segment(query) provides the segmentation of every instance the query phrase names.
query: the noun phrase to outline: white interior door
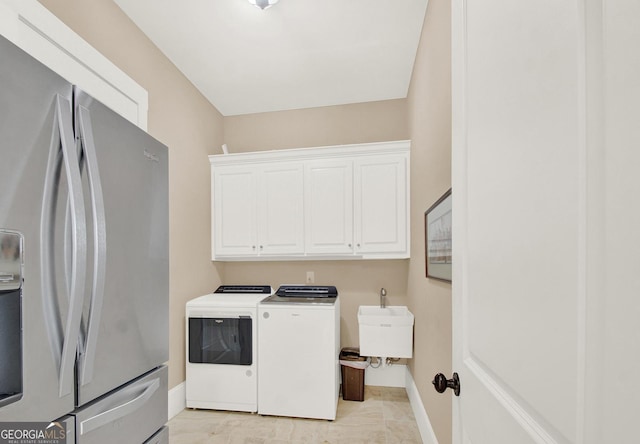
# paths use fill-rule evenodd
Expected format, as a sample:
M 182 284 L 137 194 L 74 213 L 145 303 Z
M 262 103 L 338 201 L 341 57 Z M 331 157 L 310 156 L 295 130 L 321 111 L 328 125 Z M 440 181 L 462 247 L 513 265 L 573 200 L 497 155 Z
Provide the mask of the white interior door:
M 640 164 L 640 26 L 640 3 L 635 0 L 599 0 L 523 2 L 508 0 L 453 0 L 452 5 L 453 167 L 454 263 L 453 275 L 454 369 L 460 376 L 461 392 L 454 402 L 453 443 L 621 443 L 637 441 L 637 401 L 640 397 L 640 359 L 638 351 L 640 304 L 640 209 L 638 168 Z

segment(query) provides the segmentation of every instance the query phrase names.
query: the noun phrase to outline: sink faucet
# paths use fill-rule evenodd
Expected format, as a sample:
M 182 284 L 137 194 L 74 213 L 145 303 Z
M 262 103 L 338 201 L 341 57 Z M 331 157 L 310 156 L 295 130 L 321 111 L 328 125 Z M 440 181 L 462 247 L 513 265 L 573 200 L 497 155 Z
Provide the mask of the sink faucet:
M 380 308 L 385 308 L 386 306 L 386 295 L 387 293 L 385 288 L 381 288 L 380 293 Z

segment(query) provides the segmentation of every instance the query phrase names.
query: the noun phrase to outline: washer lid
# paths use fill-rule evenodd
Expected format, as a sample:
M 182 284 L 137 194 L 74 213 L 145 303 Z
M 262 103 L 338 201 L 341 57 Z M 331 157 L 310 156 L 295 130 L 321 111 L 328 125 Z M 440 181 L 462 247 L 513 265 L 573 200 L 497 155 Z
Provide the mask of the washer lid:
M 305 298 L 334 298 L 339 295 L 335 286 L 316 286 L 294 285 L 283 285 L 278 288 L 276 294 L 277 296 L 294 298 L 298 297 Z
M 315 286 L 293 285 L 281 285 L 276 293 L 262 300 L 262 303 L 273 304 L 301 304 L 324 305 L 331 305 L 336 303 L 338 293 L 335 286 Z

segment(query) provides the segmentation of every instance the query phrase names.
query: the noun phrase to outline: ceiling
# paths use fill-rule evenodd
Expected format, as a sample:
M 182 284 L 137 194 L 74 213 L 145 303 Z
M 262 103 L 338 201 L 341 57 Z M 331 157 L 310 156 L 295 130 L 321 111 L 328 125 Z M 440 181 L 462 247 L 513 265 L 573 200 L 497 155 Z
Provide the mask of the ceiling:
M 113 0 L 224 116 L 406 98 L 428 0 L 282 0 L 269 9 L 261 10 L 244 0 Z

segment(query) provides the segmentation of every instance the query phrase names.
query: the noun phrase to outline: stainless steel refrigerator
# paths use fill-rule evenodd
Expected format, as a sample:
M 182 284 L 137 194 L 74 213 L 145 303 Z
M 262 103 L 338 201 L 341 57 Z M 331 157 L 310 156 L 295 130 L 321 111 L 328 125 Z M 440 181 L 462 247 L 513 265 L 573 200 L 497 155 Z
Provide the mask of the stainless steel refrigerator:
M 74 86 L 0 36 L 0 425 L 12 422 L 60 422 L 68 443 L 119 443 L 168 442 L 167 419 L 167 385 L 168 329 L 169 268 L 168 251 L 168 148 Z

